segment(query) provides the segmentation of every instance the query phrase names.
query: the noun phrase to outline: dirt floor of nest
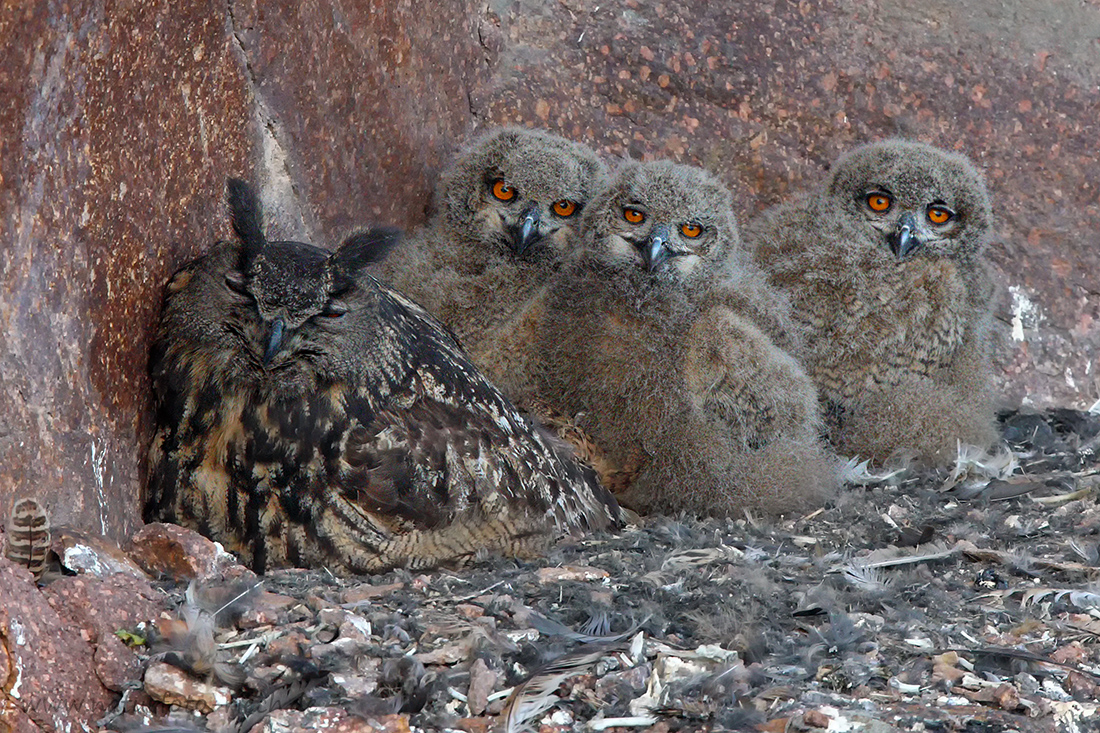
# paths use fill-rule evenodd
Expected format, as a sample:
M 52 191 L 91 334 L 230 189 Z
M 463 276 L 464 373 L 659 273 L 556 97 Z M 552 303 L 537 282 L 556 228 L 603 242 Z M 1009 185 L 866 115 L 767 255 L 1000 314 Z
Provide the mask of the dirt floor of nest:
M 144 681 L 103 725 L 113 730 L 172 725 L 222 731 L 363 730 L 631 730 L 1066 731 L 1100 729 L 1097 700 L 1100 689 L 1100 504 L 1100 415 L 1058 410 L 1002 415 L 1005 449 L 989 456 L 961 448 L 956 467 L 871 473 L 852 462 L 852 482 L 831 505 L 808 516 L 772 524 L 743 519 L 652 518 L 617 535 L 564 540 L 539 564 L 486 560 L 468 569 L 415 574 L 399 571 L 368 578 L 339 578 L 322 571 L 278 571 L 257 585 L 242 580 L 192 587 L 163 587 L 179 606 L 182 622 L 210 626 L 205 652 L 187 652 L 197 634 L 184 630 L 151 643 Z M 202 694 L 148 690 L 153 671 L 156 684 L 207 685 Z M 175 705 L 135 703 L 143 694 Z

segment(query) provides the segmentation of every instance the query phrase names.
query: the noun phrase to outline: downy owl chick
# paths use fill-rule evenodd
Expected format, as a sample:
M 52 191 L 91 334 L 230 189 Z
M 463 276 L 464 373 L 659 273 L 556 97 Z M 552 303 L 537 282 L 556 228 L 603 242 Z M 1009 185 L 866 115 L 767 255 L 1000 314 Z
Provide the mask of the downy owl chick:
M 151 357 L 158 429 L 151 447 L 147 518 L 181 523 L 225 544 L 258 572 L 279 565 L 324 566 L 348 573 L 463 562 L 483 550 L 531 556 L 558 530 L 610 527 L 620 516 L 615 501 L 563 447 L 529 423 L 470 363 L 447 331 L 418 306 L 360 271 L 380 259 L 396 240 L 394 231 L 373 230 L 349 237 L 334 253 L 305 243 L 265 240 L 257 200 L 245 182 L 230 180 L 228 194 L 238 241 L 223 242 L 179 271 L 169 283 Z
M 453 331 L 474 362 L 513 400 L 523 400 L 526 390 L 529 358 L 545 286 L 572 252 L 582 211 L 606 172 L 591 149 L 547 132 L 505 127 L 478 138 L 458 154 L 437 185 L 435 211 L 430 221 L 379 268 L 379 278 L 420 303 Z
M 922 143 L 887 141 L 856 148 L 836 163 L 825 187 L 766 213 L 747 228 L 746 237 L 774 284 L 790 295 L 798 319 L 806 329 L 802 360 L 821 393 L 837 450 L 881 461 L 894 454 L 918 454 L 934 461 L 947 462 L 956 455 L 957 441 L 988 448 L 995 440 L 989 337 L 995 289 L 983 252 L 992 232 L 991 206 L 983 178 L 964 157 Z
M 749 509 L 775 515 L 819 505 L 837 482 L 836 463 L 821 446 L 818 400 L 813 385 L 799 364 L 779 344 L 791 341 L 786 301 L 768 286 L 764 275 L 742 251 L 730 191 L 702 169 L 665 162 L 643 164 L 627 163 L 586 208 L 583 221 L 583 250 L 575 263 L 552 283 L 540 336 L 539 399 L 590 435 L 609 465 L 601 471 L 625 505 L 640 511 L 688 511 L 698 514 L 730 515 Z

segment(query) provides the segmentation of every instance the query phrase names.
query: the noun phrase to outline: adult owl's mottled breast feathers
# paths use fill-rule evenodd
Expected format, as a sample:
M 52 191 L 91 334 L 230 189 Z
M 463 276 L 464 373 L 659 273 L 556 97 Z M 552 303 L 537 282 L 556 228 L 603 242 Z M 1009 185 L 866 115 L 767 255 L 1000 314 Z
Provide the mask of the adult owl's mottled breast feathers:
M 562 447 L 546 439 L 471 365 L 450 333 L 420 307 L 359 271 L 382 257 L 397 239 L 394 231 L 372 230 L 349 237 L 334 253 L 303 243 L 266 241 L 258 202 L 245 183 L 233 181 L 229 197 L 238 242 L 221 243 L 180 271 L 170 282 L 151 360 L 159 425 L 150 454 L 148 517 L 181 522 L 227 544 L 255 567 L 324 564 L 350 571 L 371 571 L 402 565 L 421 567 L 464 560 L 483 550 L 528 553 L 536 540 L 563 529 L 606 527 L 619 519 L 616 503 Z

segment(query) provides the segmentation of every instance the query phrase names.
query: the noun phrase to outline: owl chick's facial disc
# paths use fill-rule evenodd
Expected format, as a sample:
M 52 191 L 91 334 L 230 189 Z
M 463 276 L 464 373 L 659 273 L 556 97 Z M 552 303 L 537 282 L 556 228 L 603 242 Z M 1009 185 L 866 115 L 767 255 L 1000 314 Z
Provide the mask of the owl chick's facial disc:
M 591 213 L 584 219 L 589 239 L 620 265 L 629 264 L 643 269 L 658 279 L 678 279 L 690 276 L 701 264 L 717 262 L 724 255 L 724 243 L 737 241 L 736 223 L 732 220 L 730 194 L 723 185 L 702 169 L 662 161 L 643 165 L 628 163 L 590 206 Z
M 890 145 L 872 145 L 857 149 L 837 163 L 828 190 L 836 205 L 874 230 L 874 237 L 900 262 L 919 256 L 947 256 L 966 247 L 964 232 L 967 228 L 985 230 L 990 226 L 991 213 L 984 183 L 965 159 L 951 153 L 916 143 L 894 143 Z
M 469 152 L 470 159 L 457 164 L 453 175 L 457 180 L 447 181 L 447 189 L 466 189 L 471 193 L 465 203 L 449 213 L 456 224 L 471 227 L 485 244 L 501 248 L 501 253 L 519 257 L 536 257 L 548 250 L 562 249 L 566 232 L 578 226 L 581 213 L 592 192 L 593 182 L 599 173 L 598 161 L 578 145 L 562 138 L 532 131 L 505 128 L 486 139 Z

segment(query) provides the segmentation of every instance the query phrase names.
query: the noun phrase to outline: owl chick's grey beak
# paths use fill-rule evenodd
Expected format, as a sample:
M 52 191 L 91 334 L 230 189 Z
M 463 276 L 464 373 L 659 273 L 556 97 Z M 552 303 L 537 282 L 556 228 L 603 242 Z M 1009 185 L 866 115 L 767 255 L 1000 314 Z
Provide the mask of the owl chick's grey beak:
M 648 241 L 644 242 L 640 250 L 648 272 L 653 272 L 671 256 L 667 244 L 671 230 L 666 226 L 658 226 Z
M 283 342 L 285 331 L 285 321 L 281 318 L 276 318 L 272 324 L 267 345 L 263 357 L 263 365 L 266 367 L 270 363 L 274 356 L 279 350 Z
M 539 237 L 540 212 L 536 202 L 530 202 L 521 213 L 518 226 L 513 231 L 512 248 L 515 254 L 522 255 Z
M 923 243 L 916 234 L 916 221 L 914 215 L 910 212 L 906 212 L 901 217 L 894 232 L 889 235 L 889 240 L 891 248 L 897 258 L 903 261 L 911 253 L 920 247 Z

